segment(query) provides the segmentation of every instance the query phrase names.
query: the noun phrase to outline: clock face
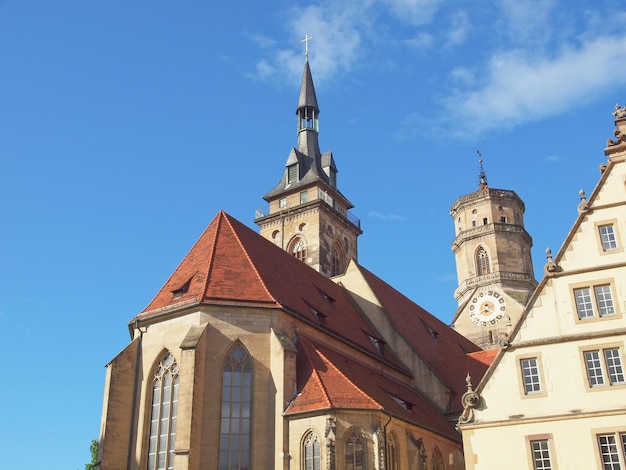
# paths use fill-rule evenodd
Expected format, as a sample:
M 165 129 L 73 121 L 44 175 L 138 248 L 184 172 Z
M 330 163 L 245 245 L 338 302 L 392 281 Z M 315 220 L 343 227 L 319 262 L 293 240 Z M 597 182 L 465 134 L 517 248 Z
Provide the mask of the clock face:
M 496 325 L 504 316 L 506 311 L 506 303 L 503 295 L 497 291 L 493 290 L 489 290 L 484 292 L 480 292 L 471 299 L 469 306 L 469 315 L 472 321 L 478 326 L 484 327 Z

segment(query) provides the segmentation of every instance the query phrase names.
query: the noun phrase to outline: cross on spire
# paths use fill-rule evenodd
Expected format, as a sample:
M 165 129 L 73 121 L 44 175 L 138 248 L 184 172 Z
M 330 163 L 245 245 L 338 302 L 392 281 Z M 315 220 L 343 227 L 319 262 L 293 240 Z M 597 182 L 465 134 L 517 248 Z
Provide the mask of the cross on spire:
M 300 41 L 305 43 L 305 56 L 308 60 L 309 51 L 308 53 L 308 41 L 312 39 L 312 37 L 309 37 L 308 34 L 305 34 L 305 38 L 302 40 Z

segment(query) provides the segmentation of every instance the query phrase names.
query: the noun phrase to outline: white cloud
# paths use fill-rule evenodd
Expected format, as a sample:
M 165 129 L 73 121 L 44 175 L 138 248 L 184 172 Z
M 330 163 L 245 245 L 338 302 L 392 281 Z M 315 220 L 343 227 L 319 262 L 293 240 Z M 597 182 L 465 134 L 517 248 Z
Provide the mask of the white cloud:
M 379 218 L 377 219 L 384 220 L 398 221 L 402 222 L 408 220 L 407 218 L 396 214 L 385 214 L 380 212 L 372 211 L 367 215 L 370 217 Z
M 421 32 L 416 34 L 413 38 L 405 40 L 404 43 L 411 48 L 420 50 L 424 50 L 432 48 L 434 44 L 434 37 L 428 33 Z
M 414 25 L 424 25 L 432 22 L 435 14 L 437 11 L 443 0 L 384 0 L 391 12 L 393 14 L 402 21 Z
M 553 30 L 551 23 L 553 11 L 557 5 L 555 0 L 500 0 L 499 5 L 502 15 L 502 26 L 500 30 L 508 34 L 509 39 L 513 40 L 513 42 L 522 43 L 527 45 L 533 43 L 538 44 L 542 44 L 548 41 Z
M 582 103 L 588 102 L 598 94 L 612 87 L 626 85 L 626 38 L 622 36 L 607 36 L 588 42 L 577 48 L 567 47 L 554 57 L 529 57 L 523 52 L 510 51 L 494 55 L 487 68 L 483 84 L 475 89 L 454 91 L 445 101 L 447 115 L 464 116 L 466 125 L 462 133 L 471 137 L 496 128 L 510 128 L 525 122 L 534 121 L 566 111 Z
M 470 23 L 469 18 L 466 12 L 461 10 L 455 12 L 450 20 L 449 30 L 446 35 L 446 46 L 456 46 L 462 44 L 466 41 L 470 28 Z

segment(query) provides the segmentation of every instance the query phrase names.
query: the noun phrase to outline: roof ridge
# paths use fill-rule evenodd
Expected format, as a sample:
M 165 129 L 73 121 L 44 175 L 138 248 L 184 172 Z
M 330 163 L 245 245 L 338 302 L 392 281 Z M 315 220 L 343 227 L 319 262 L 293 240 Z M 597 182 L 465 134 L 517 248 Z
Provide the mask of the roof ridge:
M 211 248 L 211 254 L 208 265 L 209 264 L 206 277 L 202 291 L 203 298 L 199 300 L 203 301 L 206 295 L 208 287 L 211 277 L 215 260 L 215 255 L 217 243 L 218 239 L 220 235 L 220 230 L 222 222 L 226 214 L 223 210 L 219 210 L 217 221 L 217 226 L 215 230 L 215 236 Z
M 227 223 L 234 235 L 237 242 L 241 248 L 245 256 L 253 270 L 258 280 L 261 284 L 265 292 L 278 306 L 282 307 L 282 305 L 269 290 L 263 278 L 260 274 L 256 266 L 256 264 L 251 258 L 246 247 L 240 238 L 239 234 L 231 222 L 229 215 L 223 211 L 219 212 L 224 215 Z
M 320 386 L 324 394 L 324 396 L 329 407 L 332 407 L 333 403 L 329 396 L 328 391 L 324 383 L 324 382 L 320 376 L 319 372 L 315 366 L 307 347 L 302 348 L 311 366 L 311 370 Z M 300 340 L 306 343 L 311 347 L 315 347 L 311 343 L 307 338 L 303 336 Z
M 146 307 L 139 313 L 142 314 L 149 310 L 148 309 L 156 300 L 166 288 L 170 280 L 183 268 L 184 262 L 187 257 L 198 245 L 204 238 L 206 233 L 213 227 L 213 224 L 211 223 L 203 230 L 192 246 L 188 251 L 181 261 L 179 262 L 174 270 L 168 277 L 161 287 L 147 304 Z M 215 246 L 215 242 L 212 247 L 211 256 L 211 260 L 213 260 L 215 252 L 214 250 Z M 191 277 L 192 278 L 200 271 L 196 271 Z M 206 291 L 203 290 L 202 292 L 203 296 Z M 202 301 L 202 299 L 197 299 L 198 301 Z M 217 236 L 217 229 L 216 234 Z M 206 289 L 206 282 L 205 287 Z

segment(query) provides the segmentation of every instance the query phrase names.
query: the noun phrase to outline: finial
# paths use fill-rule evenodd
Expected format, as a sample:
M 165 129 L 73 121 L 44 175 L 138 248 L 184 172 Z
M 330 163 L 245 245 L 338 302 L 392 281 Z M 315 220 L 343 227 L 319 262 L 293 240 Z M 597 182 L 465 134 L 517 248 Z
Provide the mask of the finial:
M 488 186 L 488 184 L 486 174 L 484 170 L 482 156 L 480 150 L 476 150 L 479 157 L 479 189 L 483 189 Z
M 312 37 L 309 37 L 308 34 L 305 34 L 305 38 L 302 40 L 300 41 L 305 43 L 305 57 L 307 61 L 308 59 L 308 54 L 309 56 L 308 47 L 308 41 L 312 39 Z
M 547 261 L 544 267 L 544 273 L 548 276 L 550 276 L 561 271 L 560 267 L 555 263 L 553 259 L 552 251 L 549 246 L 546 249 L 546 257 Z
M 611 114 L 617 119 L 621 119 L 626 117 L 626 107 L 620 107 L 619 103 L 615 105 L 615 111 Z

